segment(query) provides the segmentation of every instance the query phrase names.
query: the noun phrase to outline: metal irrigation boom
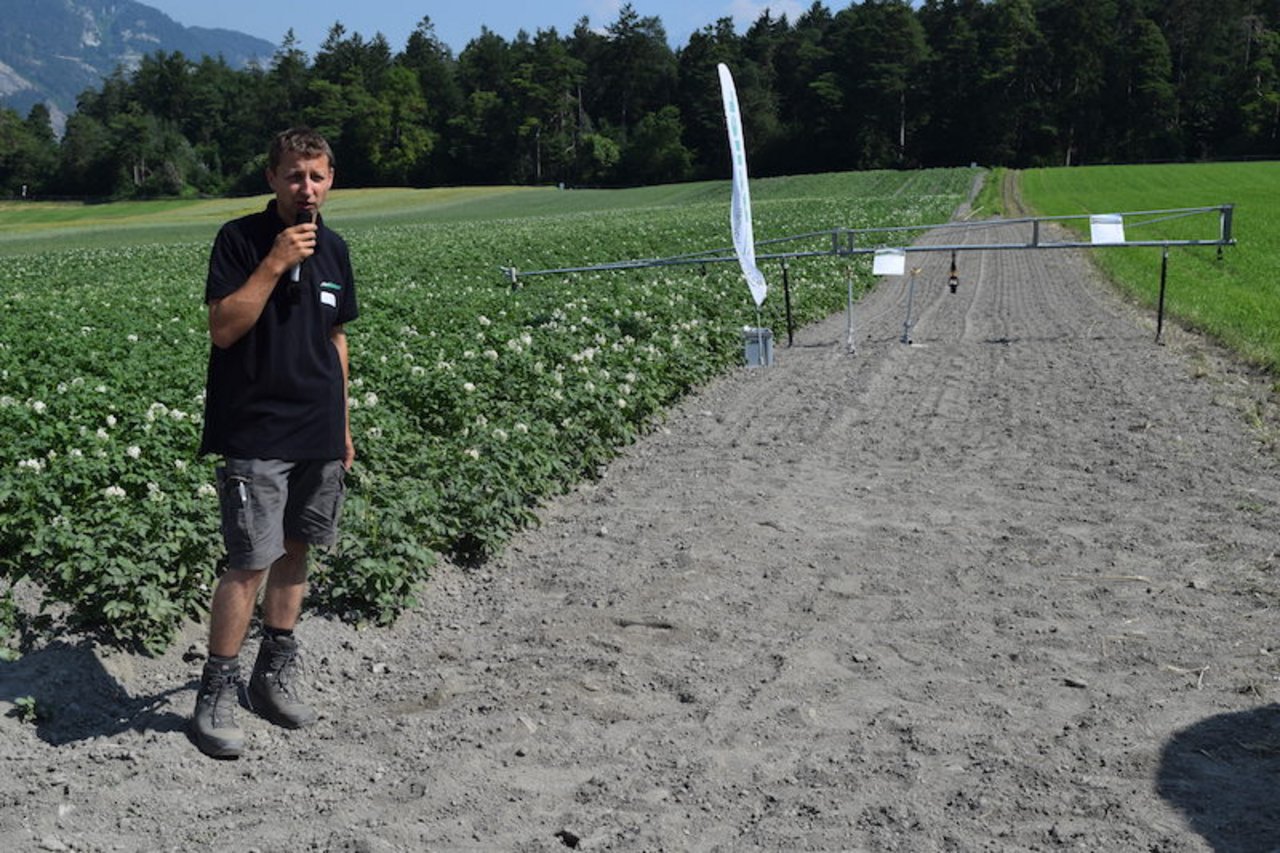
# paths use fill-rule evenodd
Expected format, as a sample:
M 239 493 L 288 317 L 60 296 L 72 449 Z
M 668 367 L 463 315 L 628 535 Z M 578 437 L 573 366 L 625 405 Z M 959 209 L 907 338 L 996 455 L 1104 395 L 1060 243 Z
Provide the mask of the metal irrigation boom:
M 885 253 L 951 252 L 953 256 L 952 280 L 955 276 L 954 257 L 957 252 L 1043 249 L 1154 247 L 1163 248 L 1156 341 L 1160 339 L 1163 322 L 1169 248 L 1174 247 L 1217 246 L 1220 259 L 1223 247 L 1236 244 L 1232 235 L 1234 203 L 1213 206 L 1125 212 L 1103 216 L 1086 214 L 1030 217 L 973 221 L 965 220 L 929 225 L 829 229 L 756 242 L 756 260 L 782 260 L 786 289 L 786 260 L 822 257 L 847 257 Z M 580 266 L 535 270 L 518 270 L 514 267 L 499 267 L 514 288 L 521 278 L 579 273 L 738 262 L 733 247 L 725 247 L 661 258 L 635 259 Z M 1218 235 L 1211 239 L 1126 239 L 1123 228 L 1137 229 L 1173 220 L 1213 213 L 1218 213 Z M 917 232 L 939 232 L 960 229 L 968 231 L 1011 226 L 1029 226 L 1028 238 L 1022 242 L 911 244 L 894 238 Z M 1089 219 L 1093 236 L 1089 241 L 1046 239 L 1042 225 Z M 821 246 L 769 252 L 769 248 L 804 242 L 816 243 L 821 238 Z

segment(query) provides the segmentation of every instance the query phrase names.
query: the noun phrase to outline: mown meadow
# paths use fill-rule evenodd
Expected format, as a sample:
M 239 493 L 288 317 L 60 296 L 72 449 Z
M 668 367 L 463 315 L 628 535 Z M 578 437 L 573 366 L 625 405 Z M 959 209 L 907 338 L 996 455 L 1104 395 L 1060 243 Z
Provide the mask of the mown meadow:
M 347 619 L 386 623 L 411 604 L 438 553 L 477 563 L 500 550 L 512 532 L 533 521 L 539 501 L 596 472 L 617 450 L 657 422 L 673 400 L 742 361 L 742 326 L 784 327 L 779 265 L 763 263 L 773 289 L 759 318 L 736 265 L 712 264 L 530 278 L 514 289 L 498 268 L 538 269 L 697 252 L 729 245 L 727 181 L 622 191 L 527 189 L 336 191 L 325 211 L 329 222 L 347 237 L 356 267 L 362 315 L 352 326 L 352 421 L 359 457 L 351 474 L 342 540 L 313 572 L 312 602 Z M 66 623 L 154 651 L 166 648 L 183 619 L 202 615 L 220 553 L 211 460 L 196 457 L 208 345 L 202 296 L 208 246 L 220 222 L 263 205 L 261 199 L 109 205 L 0 205 L 0 562 L 0 631 L 12 645 L 20 634 Z M 824 174 L 752 182 L 757 241 L 827 230 L 944 221 L 968 193 L 975 170 Z M 870 261 L 831 258 L 794 262 L 789 269 L 796 323 L 815 321 L 844 305 L 846 273 L 869 285 Z M 15 588 L 39 594 L 45 612 L 33 618 L 14 598 Z
M 1233 233 L 1239 244 L 1224 250 L 1220 260 L 1216 249 L 1196 247 L 1171 249 L 1166 290 L 1166 314 L 1217 339 L 1248 360 L 1273 372 L 1280 367 L 1280 242 L 1280 162 L 1086 167 L 1030 170 L 1020 173 L 1022 197 L 1041 214 L 1058 215 L 1119 212 L 1235 204 Z M 1123 289 L 1146 305 L 1157 304 L 1161 263 L 1160 248 L 1096 249 L 1096 261 Z M 1195 240 L 1216 235 L 1216 221 L 1201 217 L 1158 223 L 1161 236 Z M 1136 240 L 1149 239 L 1142 228 L 1126 227 L 1126 237 Z

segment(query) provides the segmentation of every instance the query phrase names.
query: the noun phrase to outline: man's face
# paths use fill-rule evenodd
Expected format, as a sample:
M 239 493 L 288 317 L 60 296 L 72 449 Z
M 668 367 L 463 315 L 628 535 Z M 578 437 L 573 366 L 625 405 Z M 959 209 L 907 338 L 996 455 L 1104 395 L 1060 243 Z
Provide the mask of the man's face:
M 293 225 L 299 212 L 308 211 L 313 219 L 325 200 L 334 180 L 334 172 L 326 155 L 310 156 L 293 152 L 285 152 L 276 170 L 267 169 L 266 175 L 268 182 L 276 196 L 278 213 L 284 224 Z

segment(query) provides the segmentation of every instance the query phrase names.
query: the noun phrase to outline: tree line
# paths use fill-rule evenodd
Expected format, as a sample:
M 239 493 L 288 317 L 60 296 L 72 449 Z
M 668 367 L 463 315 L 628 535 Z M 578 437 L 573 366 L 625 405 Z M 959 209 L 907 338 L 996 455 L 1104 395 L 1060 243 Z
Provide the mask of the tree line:
M 735 74 L 752 175 L 979 164 L 1015 167 L 1280 156 L 1280 0 L 924 0 L 863 0 L 836 12 L 817 1 L 794 20 L 765 11 L 739 36 L 727 17 L 692 34 L 685 45 L 673 50 L 659 18 L 639 15 L 629 3 L 601 30 L 583 17 L 567 36 L 551 28 L 507 40 L 485 28 L 455 56 L 424 17 L 398 53 L 380 33 L 368 39 L 335 23 L 313 58 L 299 48 L 291 30 L 267 67 L 232 69 L 223 60 L 157 52 L 82 94 L 59 139 L 47 108 L 39 104 L 26 116 L 0 109 L 0 194 L 102 197 L 255 193 L 262 191 L 263 152 L 271 132 L 293 124 L 307 124 L 325 133 L 335 145 L 343 186 L 503 184 L 633 185 L 725 177 L 731 172 L 715 64 L 725 62 Z

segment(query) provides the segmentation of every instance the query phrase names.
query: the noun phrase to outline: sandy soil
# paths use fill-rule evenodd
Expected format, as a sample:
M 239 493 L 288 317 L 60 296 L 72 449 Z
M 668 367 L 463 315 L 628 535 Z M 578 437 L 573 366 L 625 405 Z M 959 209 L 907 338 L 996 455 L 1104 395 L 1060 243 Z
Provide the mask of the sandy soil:
M 61 641 L 0 667 L 0 710 L 31 694 L 55 715 L 38 725 L 0 716 L 0 850 L 485 850 L 1268 851 L 1280 849 L 1280 708 L 1276 708 L 1279 502 L 1275 453 L 1263 431 L 1269 386 L 1186 333 L 1166 329 L 1166 346 L 1154 345 L 1154 318 L 1113 298 L 1081 254 L 1047 251 L 962 254 L 958 293 L 946 288 L 946 256 L 921 254 L 910 345 L 901 343 L 908 281 L 891 278 L 856 307 L 853 355 L 843 314 L 778 342 L 774 367 L 734 372 L 681 404 L 663 426 L 626 451 L 600 479 L 546 505 L 541 525 L 480 571 L 443 566 L 417 609 L 390 630 L 363 630 L 313 617 L 299 628 L 309 654 L 308 693 L 324 716 L 312 730 L 285 732 L 245 713 L 248 753 L 236 762 L 202 757 L 183 733 L 201 661 L 183 652 L 203 639 L 197 625 L 169 654 L 152 659 Z

